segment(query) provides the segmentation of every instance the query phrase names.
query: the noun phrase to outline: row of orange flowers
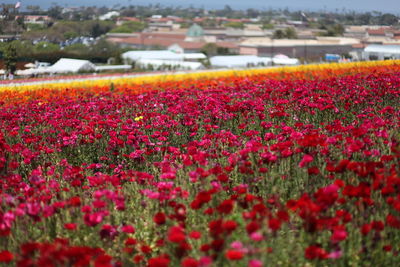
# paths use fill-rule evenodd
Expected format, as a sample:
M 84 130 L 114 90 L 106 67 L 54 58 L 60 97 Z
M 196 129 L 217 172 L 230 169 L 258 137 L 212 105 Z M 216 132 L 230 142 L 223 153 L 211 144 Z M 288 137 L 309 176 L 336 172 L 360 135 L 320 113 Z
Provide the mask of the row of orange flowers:
M 120 92 L 139 93 L 154 90 L 168 88 L 180 88 L 191 87 L 196 80 L 196 87 L 200 89 L 219 84 L 221 82 L 227 83 L 231 82 L 234 83 L 236 79 L 243 77 L 250 77 L 250 79 L 290 79 L 294 80 L 303 79 L 326 79 L 339 76 L 357 74 L 371 73 L 371 75 L 378 75 L 381 73 L 396 72 L 400 72 L 400 60 L 390 60 L 388 61 L 378 61 L 349 63 L 304 65 L 292 67 L 267 68 L 259 69 L 237 70 L 207 71 L 187 73 L 161 74 L 124 77 L 103 78 L 83 80 L 69 80 L 30 84 L 17 84 L 4 86 L 0 87 L 0 104 L 16 104 L 38 99 L 43 100 L 61 96 L 77 97 L 83 94 L 97 94 L 107 92 L 111 90 Z

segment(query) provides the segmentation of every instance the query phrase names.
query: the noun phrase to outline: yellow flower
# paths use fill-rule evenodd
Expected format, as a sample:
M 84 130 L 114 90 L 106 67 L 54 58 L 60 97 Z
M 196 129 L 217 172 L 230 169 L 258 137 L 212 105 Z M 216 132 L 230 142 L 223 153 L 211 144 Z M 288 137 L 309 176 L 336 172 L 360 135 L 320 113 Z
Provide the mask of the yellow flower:
M 138 116 L 137 118 L 136 116 L 134 120 L 136 121 L 139 121 L 143 119 L 143 116 Z

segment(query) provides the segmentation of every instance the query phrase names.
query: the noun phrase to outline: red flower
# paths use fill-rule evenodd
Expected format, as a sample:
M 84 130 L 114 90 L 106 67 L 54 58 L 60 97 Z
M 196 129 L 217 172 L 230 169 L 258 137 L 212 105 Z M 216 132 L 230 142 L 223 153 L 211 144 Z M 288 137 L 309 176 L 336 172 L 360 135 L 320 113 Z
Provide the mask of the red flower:
M 188 257 L 184 259 L 183 259 L 181 263 L 181 266 L 184 267 L 195 267 L 199 266 L 199 262 L 196 259 Z
M 244 256 L 243 252 L 235 250 L 229 250 L 225 253 L 225 257 L 229 260 L 241 260 Z
M 77 229 L 77 225 L 74 223 L 65 223 L 64 226 L 65 229 L 70 230 L 75 230 Z
M 125 244 L 126 246 L 135 245 L 137 244 L 137 240 L 133 238 L 127 238 L 125 242 Z
M 196 231 L 192 231 L 189 235 L 189 237 L 196 240 L 201 238 L 201 232 Z
M 160 225 L 165 224 L 166 220 L 166 217 L 164 213 L 160 212 L 159 212 L 154 216 L 153 220 L 156 224 Z
M 383 250 L 387 252 L 390 252 L 392 250 L 392 246 L 390 245 L 385 245 L 384 247 L 383 245 Z
M 380 231 L 384 230 L 384 223 L 381 221 L 373 221 L 371 225 L 374 230 L 376 231 Z
M 127 233 L 134 233 L 135 231 L 134 227 L 130 225 L 126 225 L 122 227 L 121 230 L 122 232 Z
M 231 213 L 231 212 L 233 209 L 233 201 L 231 200 L 224 200 L 217 208 L 218 212 L 222 213 L 223 214 L 227 214 Z
M 250 234 L 260 229 L 260 227 L 261 227 L 259 223 L 255 221 L 253 221 L 249 223 L 246 226 L 246 230 L 248 234 Z
M 0 252 L 0 262 L 9 263 L 10 263 L 14 258 L 13 254 L 8 251 L 9 250 L 5 250 Z
M 79 196 L 73 196 L 75 197 L 71 197 L 69 200 L 69 204 L 72 206 L 76 207 L 81 205 L 81 200 Z
M 281 221 L 277 219 L 273 218 L 271 218 L 268 223 L 269 224 L 269 228 L 274 231 L 275 231 L 279 230 L 281 225 Z
M 277 214 L 277 218 L 278 216 L 279 220 L 287 222 L 288 220 L 289 222 L 289 214 L 285 211 L 278 211 Z
M 170 228 L 168 234 L 168 240 L 171 242 L 175 243 L 179 243 L 185 240 L 185 234 L 183 230 L 180 226 L 174 226 Z
M 299 167 L 302 168 L 306 166 L 311 162 L 312 162 L 314 158 L 311 155 L 305 154 L 299 164 Z
M 371 224 L 365 224 L 361 227 L 361 231 L 362 235 L 367 235 L 372 229 L 372 228 Z
M 229 220 L 227 221 L 222 224 L 222 228 L 227 232 L 230 233 L 234 231 L 237 227 L 237 223 L 236 222 L 232 220 Z
M 150 254 L 152 251 L 151 247 L 146 245 L 142 245 L 140 249 L 141 249 L 141 251 L 145 254 Z
M 170 262 L 170 259 L 164 256 L 160 256 L 158 257 L 149 259 L 148 263 L 148 267 L 168 267 Z
M 306 258 L 311 260 L 316 259 L 326 259 L 328 255 L 326 251 L 322 248 L 318 246 L 314 245 L 310 245 L 305 251 L 305 256 Z
M 104 254 L 105 255 L 101 255 L 98 257 L 97 258 L 95 262 L 95 267 L 104 267 L 113 266 L 109 263 L 111 263 L 112 257 L 108 255 Z
M 331 241 L 335 243 L 341 242 L 342 241 L 346 239 L 348 235 L 344 227 L 340 227 L 336 229 L 335 229 L 332 234 L 331 237 Z
M 139 254 L 137 255 L 135 255 L 133 259 L 133 262 L 137 264 L 141 262 L 144 258 L 144 256 Z

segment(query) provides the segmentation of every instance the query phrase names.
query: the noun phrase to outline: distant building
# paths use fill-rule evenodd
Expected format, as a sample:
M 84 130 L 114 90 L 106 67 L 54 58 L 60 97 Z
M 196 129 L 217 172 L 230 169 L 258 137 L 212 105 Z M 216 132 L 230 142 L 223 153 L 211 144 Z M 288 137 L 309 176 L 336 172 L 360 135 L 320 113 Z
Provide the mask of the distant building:
M 315 40 L 305 39 L 282 39 L 260 38 L 250 38 L 246 40 L 239 45 L 240 49 L 240 54 L 244 55 L 273 56 L 277 54 L 283 54 L 293 58 L 303 58 L 311 60 L 319 60 L 324 58 L 325 54 L 342 54 L 349 53 L 353 49 L 352 45 L 360 43 L 359 40 L 351 38 L 327 37 L 320 37 Z
M 361 39 L 366 37 L 368 26 L 355 26 L 351 25 L 349 26 L 345 26 L 345 31 L 343 35 L 345 37 L 352 38 L 356 38 Z
M 186 34 L 185 42 L 186 41 L 192 41 L 190 42 L 197 41 L 204 41 L 204 31 L 202 27 L 196 24 L 193 24 L 188 30 Z
M 28 15 L 27 15 L 23 17 L 24 19 L 24 23 L 37 24 L 44 24 L 48 22 L 52 21 L 52 18 L 48 16 L 29 15 Z
M 185 53 L 191 53 L 200 52 L 204 45 L 208 43 L 206 40 L 200 41 L 186 41 L 187 36 L 183 33 L 168 32 L 153 32 L 151 33 L 120 34 L 107 34 L 107 40 L 111 42 L 115 43 L 122 47 L 126 48 L 145 49 L 151 49 L 155 50 L 160 49 L 166 49 L 173 45 L 177 45 L 184 50 Z M 227 48 L 230 52 L 234 53 L 238 53 L 239 49 L 237 44 L 233 42 L 218 42 L 217 40 L 216 45 L 220 47 Z
M 381 60 L 396 59 L 400 59 L 400 45 L 369 45 L 367 46 L 366 46 L 362 54 L 362 59 L 365 60 Z
M 277 55 L 273 58 L 269 57 L 262 57 L 251 55 L 235 55 L 233 56 L 215 56 L 210 58 L 210 63 L 213 68 L 242 68 L 255 67 L 275 65 L 297 65 L 300 63 L 298 59 L 294 58 L 290 58 L 284 55 Z
M 141 59 L 140 59 L 135 62 L 135 66 L 136 68 L 140 68 L 156 70 L 197 70 L 204 69 L 204 67 L 202 63 L 198 62 L 193 62 L 179 61 L 169 60 L 151 59 L 147 59 L 143 58 Z
M 235 56 L 215 56 L 210 58 L 210 65 L 214 68 L 244 68 L 260 66 L 264 66 L 271 65 L 271 60 L 270 58 L 260 57 L 252 55 L 237 55 Z
M 83 60 L 67 58 L 60 58 L 56 63 L 49 67 L 45 69 L 45 72 L 50 73 L 75 73 L 87 71 L 93 71 L 97 68 L 94 64 L 87 60 Z
M 179 54 L 168 50 L 148 50 L 146 51 L 130 51 L 126 52 L 121 55 L 122 58 L 126 64 L 130 64 L 135 62 L 141 59 L 149 59 L 162 60 L 179 61 L 183 61 L 184 59 L 183 54 Z
M 133 17 L 119 17 L 117 20 L 116 25 L 119 26 L 127 22 L 140 22 L 140 19 Z
M 113 17 L 117 17 L 120 16 L 120 12 L 116 11 L 111 11 L 103 15 L 99 16 L 99 20 L 109 20 L 113 18 Z

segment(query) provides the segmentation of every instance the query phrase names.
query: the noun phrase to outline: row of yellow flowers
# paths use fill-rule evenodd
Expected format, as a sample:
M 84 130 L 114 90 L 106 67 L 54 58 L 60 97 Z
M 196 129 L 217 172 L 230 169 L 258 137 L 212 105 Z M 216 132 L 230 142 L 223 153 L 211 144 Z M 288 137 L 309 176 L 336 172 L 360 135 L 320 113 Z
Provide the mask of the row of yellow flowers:
M 197 72 L 161 74 L 153 74 L 145 75 L 112 77 L 93 79 L 71 80 L 58 80 L 34 83 L 8 85 L 0 87 L 0 103 L 16 103 L 23 102 L 34 99 L 47 99 L 56 96 L 66 95 L 71 96 L 81 95 L 83 93 L 100 93 L 112 90 L 141 92 L 156 89 L 162 89 L 187 86 L 192 86 L 194 80 L 200 81 L 204 84 L 212 84 L 219 81 L 233 80 L 245 76 L 259 77 L 271 79 L 321 79 L 350 74 L 377 72 L 382 73 L 392 71 L 396 71 L 400 72 L 400 60 L 389 60 L 387 61 L 379 61 L 344 63 L 320 64 L 293 66 L 294 67 L 275 67 L 254 69 L 238 70 L 213 70 Z
M 299 72 L 308 72 L 310 78 L 315 73 L 319 76 L 321 75 L 321 71 L 328 70 L 332 72 L 332 74 L 340 74 L 353 69 L 357 69 L 357 72 L 365 68 L 379 66 L 387 66 L 400 65 L 400 60 L 388 60 L 386 61 L 374 61 L 364 62 L 344 63 L 322 64 L 304 65 L 289 67 L 282 67 L 255 69 L 239 70 L 204 71 L 198 72 L 146 75 L 122 77 L 118 77 L 81 80 L 67 80 L 41 83 L 23 85 L 14 84 L 7 86 L 0 87 L 0 92 L 8 90 L 29 91 L 46 88 L 47 89 L 56 89 L 58 90 L 70 88 L 80 88 L 109 85 L 119 86 L 129 84 L 144 84 L 157 82 L 176 81 L 187 79 L 213 79 L 231 76 L 239 76 L 237 77 L 252 75 L 279 74 L 287 74 Z

